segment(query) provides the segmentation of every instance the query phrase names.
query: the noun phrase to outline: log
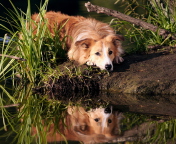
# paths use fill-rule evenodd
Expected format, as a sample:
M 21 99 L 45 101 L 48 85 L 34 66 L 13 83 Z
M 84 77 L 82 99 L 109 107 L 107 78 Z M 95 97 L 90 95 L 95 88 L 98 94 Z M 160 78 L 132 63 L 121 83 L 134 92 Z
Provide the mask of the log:
M 89 2 L 87 2 L 86 4 L 85 2 L 85 7 L 86 7 L 88 12 L 104 13 L 104 14 L 118 18 L 122 20 L 127 21 L 131 23 L 136 25 L 137 26 L 143 27 L 145 29 L 152 30 L 150 31 L 157 32 L 158 30 L 158 34 L 164 37 L 165 38 L 169 37 L 173 40 L 176 40 L 176 37 L 170 32 L 164 29 L 158 28 L 160 27 L 154 26 L 154 25 L 143 21 L 139 19 L 134 18 L 130 16 L 124 14 L 114 10 L 103 7 L 102 7 L 95 5 L 94 5 Z

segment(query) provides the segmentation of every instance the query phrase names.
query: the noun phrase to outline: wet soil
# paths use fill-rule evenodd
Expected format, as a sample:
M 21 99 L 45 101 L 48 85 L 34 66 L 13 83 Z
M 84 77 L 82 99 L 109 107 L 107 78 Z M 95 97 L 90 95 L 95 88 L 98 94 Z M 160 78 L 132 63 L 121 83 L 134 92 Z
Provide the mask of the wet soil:
M 125 61 L 121 64 L 114 67 L 114 72 L 112 72 L 110 77 L 105 77 L 107 78 L 102 79 L 101 84 L 102 82 L 103 89 L 125 93 L 135 94 L 152 95 L 165 94 L 163 95 L 170 94 L 176 94 L 176 53 L 173 51 L 172 53 L 167 51 L 159 51 L 159 52 L 144 54 L 126 56 L 124 57 Z
M 119 110 L 123 112 L 130 112 L 148 115 L 153 116 L 151 117 L 156 118 L 160 116 L 164 116 L 165 118 L 174 117 L 175 119 L 176 115 L 176 99 L 175 95 L 157 95 L 153 96 L 149 95 L 138 95 L 114 93 L 109 93 L 108 95 L 104 94 L 105 95 L 101 95 L 103 100 L 105 101 L 109 101 L 109 103 Z

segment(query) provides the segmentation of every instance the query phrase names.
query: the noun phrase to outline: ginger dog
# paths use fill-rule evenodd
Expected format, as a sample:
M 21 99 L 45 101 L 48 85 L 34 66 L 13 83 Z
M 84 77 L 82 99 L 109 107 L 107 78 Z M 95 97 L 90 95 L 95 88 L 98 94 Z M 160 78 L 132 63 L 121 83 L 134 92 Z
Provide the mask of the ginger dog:
M 66 48 L 68 51 L 68 57 L 70 60 L 74 60 L 76 62 L 81 65 L 86 63 L 88 65 L 94 65 L 98 67 L 103 70 L 113 71 L 113 62 L 118 63 L 123 61 L 123 59 L 120 55 L 124 52 L 123 51 L 121 47 L 121 41 L 125 40 L 124 39 L 123 36 L 117 35 L 116 35 L 114 31 L 108 24 L 104 23 L 103 23 L 92 18 L 85 18 L 81 16 L 70 16 L 57 12 L 50 11 L 50 12 L 45 13 L 44 18 L 48 20 L 48 28 L 50 32 L 54 35 L 55 35 L 53 30 L 62 28 L 61 29 L 58 34 L 62 40 L 66 36 L 67 36 L 66 41 Z M 32 19 L 37 23 L 40 19 L 39 14 L 34 14 L 33 16 L 32 14 Z M 35 25 L 34 28 L 36 27 Z
M 65 139 L 69 141 L 69 140 L 74 141 L 78 141 L 89 144 L 107 142 L 109 142 L 117 139 L 119 135 L 119 131 L 120 129 L 119 125 L 120 121 L 122 118 L 122 114 L 112 110 L 112 107 L 102 108 L 98 108 L 87 111 L 82 107 L 77 107 L 73 106 L 75 107 L 68 107 L 67 112 L 67 114 L 65 118 L 65 122 L 63 125 L 63 122 L 58 122 L 58 124 L 52 124 L 49 127 L 48 131 L 46 131 L 47 133 L 47 141 L 50 142 L 55 142 L 64 141 Z M 33 135 L 37 133 L 36 129 L 34 127 L 32 130 Z M 58 125 L 59 132 L 57 132 L 55 127 L 54 126 L 54 125 Z

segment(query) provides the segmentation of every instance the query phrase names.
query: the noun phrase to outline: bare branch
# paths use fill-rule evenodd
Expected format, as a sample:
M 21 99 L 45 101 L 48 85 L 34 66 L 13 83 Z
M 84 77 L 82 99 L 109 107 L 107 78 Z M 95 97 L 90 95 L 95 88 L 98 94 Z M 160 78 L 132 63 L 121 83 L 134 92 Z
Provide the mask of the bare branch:
M 147 48 L 152 50 L 163 49 L 169 49 L 167 50 L 171 49 L 175 49 L 176 47 L 170 46 L 164 46 L 158 45 L 154 45 L 152 46 L 147 46 Z
M 20 106 L 18 105 L 20 104 L 10 104 L 12 105 L 8 105 L 0 106 L 3 108 L 16 107 Z
M 157 32 L 158 30 L 159 34 L 159 35 L 163 36 L 165 38 L 169 36 L 174 40 L 176 40 L 176 37 L 175 37 L 171 34 L 172 33 L 164 29 L 160 29 L 160 28 L 149 23 L 143 21 L 139 19 L 134 18 L 124 14 L 117 11 L 102 7 L 94 5 L 89 2 L 87 2 L 86 4 L 85 2 L 85 7 L 86 7 L 88 12 L 104 13 L 104 14 L 118 18 L 122 20 L 127 21 L 131 23 L 137 25 L 135 26 L 140 26 L 144 28 L 145 29 L 152 30 L 150 31 Z
M 24 61 L 26 61 L 26 59 L 21 58 L 14 56 L 2 54 L 0 54 L 0 56 L 8 57 L 14 59 Z

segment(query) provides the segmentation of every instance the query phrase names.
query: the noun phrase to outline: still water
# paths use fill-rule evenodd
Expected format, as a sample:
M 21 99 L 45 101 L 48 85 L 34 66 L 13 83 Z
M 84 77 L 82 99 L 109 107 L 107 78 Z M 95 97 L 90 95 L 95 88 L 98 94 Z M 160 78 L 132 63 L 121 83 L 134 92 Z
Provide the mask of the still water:
M 1 91 L 0 95 L 4 102 L 1 98 L 1 136 L 0 143 L 7 144 L 11 142 L 16 143 L 24 143 L 26 144 L 31 143 L 35 144 L 67 142 L 70 143 L 81 143 L 79 142 L 88 143 L 121 143 L 128 142 L 133 144 L 142 143 L 175 143 L 176 129 L 175 111 L 176 105 L 176 100 L 174 96 L 140 96 L 124 94 L 104 92 L 94 93 L 94 95 L 90 95 L 89 93 L 72 93 L 65 95 L 58 95 L 57 92 L 45 91 L 38 90 L 34 92 L 33 85 L 24 86 L 22 83 L 12 87 L 6 84 L 7 85 L 1 85 Z M 16 100 L 15 105 L 11 105 L 14 97 Z M 38 93 L 42 91 L 42 95 Z

